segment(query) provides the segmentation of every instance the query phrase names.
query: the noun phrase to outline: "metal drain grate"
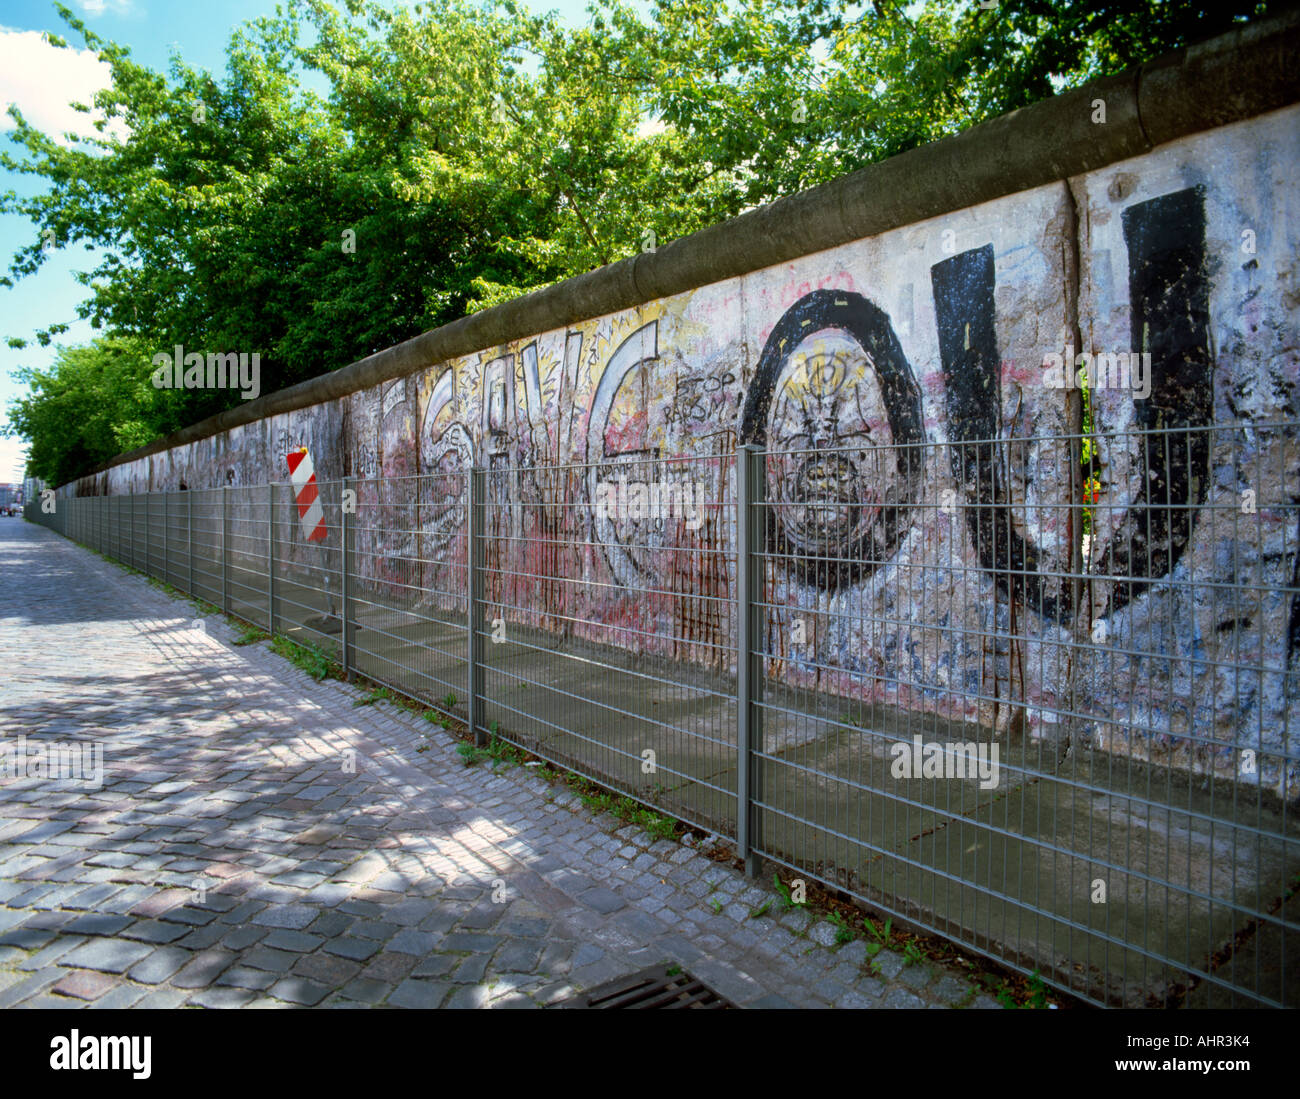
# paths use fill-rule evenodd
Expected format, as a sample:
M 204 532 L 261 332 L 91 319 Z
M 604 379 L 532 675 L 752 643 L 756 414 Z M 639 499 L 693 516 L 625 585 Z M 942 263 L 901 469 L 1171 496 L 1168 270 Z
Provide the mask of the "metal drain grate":
M 735 1009 L 735 1005 L 680 968 L 660 965 L 606 983 L 557 1005 L 564 1008 L 620 1009 Z

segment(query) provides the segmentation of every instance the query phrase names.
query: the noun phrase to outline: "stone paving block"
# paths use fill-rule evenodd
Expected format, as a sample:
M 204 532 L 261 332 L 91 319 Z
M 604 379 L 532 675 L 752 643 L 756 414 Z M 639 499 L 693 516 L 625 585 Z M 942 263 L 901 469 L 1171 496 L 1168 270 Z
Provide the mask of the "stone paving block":
M 132 966 L 128 973 L 129 978 L 139 983 L 150 985 L 159 984 L 169 979 L 195 956 L 190 952 L 176 947 L 160 947 Z
M 436 953 L 423 958 L 410 973 L 414 977 L 439 977 L 447 975 L 461 962 L 461 956 L 455 955 Z
M 267 903 L 259 900 L 246 900 L 233 909 L 217 917 L 220 923 L 228 925 L 243 925 L 247 923 L 267 907 Z
M 308 953 L 320 946 L 325 940 L 320 936 L 282 929 L 278 929 L 269 933 L 263 941 L 266 946 L 278 950 L 290 951 L 297 953 Z
M 309 933 L 319 935 L 326 938 L 331 938 L 342 935 L 355 923 L 356 918 L 340 912 L 326 911 L 305 928 Z
M 254 917 L 252 922 L 261 926 L 298 930 L 304 929 L 318 916 L 318 910 L 311 906 L 296 904 L 270 905 Z
M 797 1008 L 798 1004 L 792 1003 L 776 993 L 769 993 L 747 1005 L 751 1008 L 757 1009 L 786 1010 Z
M 151 943 L 164 944 L 173 942 L 189 933 L 189 928 L 183 925 L 157 920 L 137 920 L 121 932 L 121 937 Z
M 616 978 L 629 975 L 639 969 L 635 964 L 618 959 L 607 957 L 584 966 L 574 966 L 567 978 L 576 986 L 585 990 L 599 985 Z
M 454 952 L 468 952 L 490 954 L 496 950 L 504 940 L 499 936 L 473 932 L 466 932 L 456 931 L 445 936 L 442 943 L 442 949 Z
M 100 938 L 92 940 L 76 948 L 60 961 L 65 965 L 111 973 L 123 973 L 152 952 L 152 946 L 121 939 Z
M 511 941 L 497 953 L 494 959 L 494 968 L 501 973 L 518 972 L 531 972 L 538 964 L 544 943 L 539 940 L 516 939 Z
M 362 977 L 394 984 L 408 976 L 418 961 L 415 957 L 407 954 L 383 953 L 368 963 L 362 971 Z
M 392 986 L 381 981 L 360 979 L 351 981 L 341 989 L 341 994 L 346 998 L 366 1004 L 377 1004 L 383 1001 L 392 990 Z
M 248 967 L 236 965 L 225 971 L 214 982 L 215 986 L 224 987 L 233 987 L 255 991 L 262 991 L 270 987 L 278 978 L 275 973 Z
M 291 970 L 294 975 L 307 977 L 335 989 L 340 988 L 354 978 L 361 970 L 361 964 L 337 956 L 319 953 L 302 956 Z
M 486 986 L 480 985 L 473 986 L 463 986 L 455 991 L 452 995 L 442 1006 L 449 1009 L 458 1010 L 464 1010 L 468 1009 L 477 1010 L 487 1005 L 489 998 L 489 991 Z
M 359 961 L 366 960 L 380 951 L 380 944 L 373 940 L 353 938 L 349 935 L 331 940 L 327 940 L 323 946 L 323 950 L 334 955 Z
M 820 921 L 808 930 L 808 939 L 824 947 L 830 948 L 836 945 L 837 928 L 827 921 Z
M 18 927 L 0 934 L 0 945 L 11 946 L 26 950 L 36 950 L 43 947 L 57 936 L 54 931 L 37 928 Z
M 144 996 L 135 1006 L 141 1009 L 154 1010 L 172 1010 L 184 1004 L 188 998 L 188 993 L 173 989 L 158 989 Z
M 352 936 L 379 941 L 388 940 L 400 930 L 397 925 L 383 921 L 366 920 L 357 922 L 351 930 Z
M 57 982 L 51 989 L 52 994 L 70 997 L 85 1001 L 93 1000 L 106 994 L 116 986 L 114 979 L 103 973 L 87 970 L 74 970 Z
M 922 999 L 906 989 L 894 987 L 887 991 L 880 1001 L 882 1007 L 894 1010 L 909 1010 L 925 1008 L 927 1004 Z
M 136 987 L 131 985 L 120 984 L 115 986 L 112 990 L 87 1005 L 92 1009 L 123 1010 L 135 1006 L 149 993 L 148 989 Z
M 881 950 L 874 958 L 870 967 L 872 971 L 891 981 L 898 977 L 907 964 L 904 957 L 890 950 Z
M 477 984 L 483 981 L 487 971 L 489 960 L 488 955 L 475 955 L 463 959 L 450 974 L 450 979 L 454 982 L 460 984 Z
M 974 991 L 974 986 L 952 975 L 944 975 L 935 984 L 931 991 L 937 998 L 946 1003 L 953 1006 L 964 1001 Z
M 978 996 L 970 1003 L 969 1007 L 980 1010 L 998 1010 L 1003 1009 L 1003 1005 L 996 1000 L 989 996 L 983 994 Z
M 277 973 L 286 973 L 292 968 L 299 956 L 289 952 L 274 950 L 260 945 L 240 955 L 242 964 L 262 970 Z
M 933 974 L 927 965 L 922 964 L 918 965 L 907 965 L 897 976 L 898 981 L 910 988 L 917 991 L 924 989 L 931 981 Z
M 187 889 L 167 889 L 156 892 L 151 896 L 142 901 L 130 911 L 134 915 L 147 918 L 158 917 L 188 902 L 193 894 Z
M 90 940 L 82 936 L 61 935 L 48 943 L 35 953 L 17 963 L 17 968 L 22 971 L 35 972 L 60 960 L 77 947 Z
M 162 919 L 187 925 L 193 927 L 205 926 L 215 920 L 219 914 L 215 911 L 190 905 L 175 907 L 162 915 Z
M 246 989 L 230 987 L 215 987 L 203 989 L 189 998 L 188 1004 L 206 1008 L 232 1009 L 245 1006 L 255 998 L 254 992 Z
M 812 983 L 811 989 L 813 993 L 829 1003 L 835 1004 L 850 991 L 848 986 L 830 977 L 824 977 Z
M 443 937 L 432 932 L 423 932 L 407 927 L 391 938 L 386 945 L 386 949 L 394 952 L 410 954 L 422 957 L 432 952 Z
M 433 1009 L 441 1006 L 452 986 L 441 982 L 410 978 L 400 983 L 386 1001 L 391 1006 L 419 1009 Z
M 265 939 L 268 933 L 267 929 L 249 925 L 245 925 L 229 931 L 219 940 L 222 945 L 232 950 L 241 951 Z
M 115 935 L 132 924 L 133 920 L 126 916 L 95 913 L 86 913 L 69 922 L 65 929 L 71 933 L 103 936 Z
M 626 907 L 627 901 L 616 893 L 603 886 L 596 886 L 578 895 L 578 900 L 590 908 L 602 914 L 609 915 Z
M 211 949 L 202 951 L 193 957 L 171 980 L 172 985 L 178 988 L 196 989 L 207 987 L 223 972 L 232 965 L 237 957 L 233 952 L 219 949 Z
M 290 976 L 282 979 L 269 988 L 269 993 L 275 998 L 303 1006 L 314 1006 L 322 1001 L 330 990 L 327 986 L 306 978 Z
M 71 909 L 102 911 L 104 903 L 118 893 L 122 891 L 123 887 L 113 883 L 101 883 L 86 888 L 75 894 L 63 907 Z
M 22 977 L 0 992 L 0 1009 L 28 1003 L 31 999 L 44 993 L 63 976 L 66 971 L 58 969 L 46 969 Z M 65 998 L 58 1006 L 69 1007 L 69 1003 Z

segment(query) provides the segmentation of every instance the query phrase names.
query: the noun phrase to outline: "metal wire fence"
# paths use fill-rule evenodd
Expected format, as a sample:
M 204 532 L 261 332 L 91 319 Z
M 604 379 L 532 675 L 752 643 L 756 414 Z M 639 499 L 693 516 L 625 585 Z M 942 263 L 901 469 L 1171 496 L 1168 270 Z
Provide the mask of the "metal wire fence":
M 642 452 L 598 464 L 526 465 L 318 484 L 324 524 L 307 531 L 291 484 L 71 498 L 29 504 L 27 517 L 274 633 L 317 647 L 345 667 L 467 724 L 734 842 L 748 869 L 811 879 L 1101 1005 L 1296 1006 L 1300 939 L 1300 748 L 1296 734 L 1300 649 L 1300 423 L 886 446 L 739 447 L 730 453 L 674 457 Z

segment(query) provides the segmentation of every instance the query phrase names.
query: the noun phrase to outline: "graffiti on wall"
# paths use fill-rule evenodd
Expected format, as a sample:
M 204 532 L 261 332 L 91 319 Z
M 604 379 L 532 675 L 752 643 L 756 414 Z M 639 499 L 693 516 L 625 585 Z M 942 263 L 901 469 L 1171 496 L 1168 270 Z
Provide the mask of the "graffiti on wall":
M 793 305 L 770 332 L 749 389 L 740 427 L 741 442 L 765 444 L 768 449 L 768 545 L 780 562 L 810 583 L 834 589 L 869 575 L 893 556 L 910 525 L 910 507 L 916 500 L 925 462 L 920 389 L 886 313 L 857 293 L 823 289 L 811 292 Z
M 860 693 L 905 684 L 922 707 L 989 693 L 981 644 L 997 659 L 997 689 L 1014 682 L 1006 666 L 1018 661 L 1044 709 L 1062 708 L 1063 645 L 1076 643 L 1099 617 L 1133 635 L 1171 607 L 1194 625 L 1168 638 L 1170 668 L 1189 653 L 1210 669 L 1224 645 L 1265 663 L 1254 639 L 1266 626 L 1300 652 L 1300 606 L 1290 595 L 1279 627 L 1266 592 L 1256 609 L 1203 625 L 1187 577 L 1231 587 L 1243 561 L 1256 561 L 1280 587 L 1296 584 L 1295 517 L 1262 512 L 1257 524 L 1276 542 L 1244 557 L 1239 532 L 1215 528 L 1212 513 L 1242 474 L 1200 428 L 1294 400 L 1258 397 L 1240 413 L 1239 384 L 1224 365 L 1224 331 L 1237 338 L 1239 368 L 1262 392 L 1295 389 L 1294 320 L 1282 290 L 1252 285 L 1225 258 L 1242 194 L 1215 181 L 1223 158 L 1210 135 L 1165 154 L 1157 174 L 1116 167 L 959 213 L 940 223 L 909 227 L 625 312 L 496 347 L 339 402 L 307 435 L 230 432 L 156 472 L 162 479 L 212 470 L 219 482 L 255 483 L 269 448 L 300 442 L 324 453 L 322 432 L 343 438 L 351 476 L 421 474 L 415 501 L 358 492 L 379 533 L 358 547 L 362 578 L 403 591 L 391 559 L 455 557 L 464 551 L 466 470 L 488 469 L 490 592 L 510 617 L 544 612 L 601 626 L 612 643 L 646 647 L 697 635 L 724 644 L 733 552 L 730 462 L 740 442 L 766 446 L 771 613 L 817 608 L 782 674 L 821 674 L 818 685 Z M 1101 480 L 1085 545 L 1079 456 L 1062 443 L 1081 400 L 1043 383 L 1042 354 L 1063 325 L 1071 352 L 1102 335 L 1118 351 L 1149 360 L 1149 393 L 1090 392 Z M 1173 695 L 1174 670 L 1145 667 L 1154 709 L 1133 720 L 1158 725 L 1156 692 Z M 963 248 L 939 255 L 937 237 L 957 226 Z M 1116 652 L 1101 650 L 1096 679 L 1104 691 Z M 1289 230 L 1277 229 L 1272 262 L 1289 253 Z M 1283 468 L 1262 442 L 1250 458 Z M 142 473 L 126 471 L 109 483 L 134 485 Z M 929 587 L 915 600 L 908 587 L 921 575 Z M 433 585 L 428 569 L 410 584 Z

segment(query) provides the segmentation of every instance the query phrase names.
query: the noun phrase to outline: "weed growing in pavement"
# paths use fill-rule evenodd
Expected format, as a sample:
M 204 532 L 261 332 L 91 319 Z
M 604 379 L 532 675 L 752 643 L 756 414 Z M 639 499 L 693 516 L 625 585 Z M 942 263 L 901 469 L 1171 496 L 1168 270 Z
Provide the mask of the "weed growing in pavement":
M 525 761 L 526 753 L 521 749 L 497 736 L 497 722 L 492 722 L 492 736 L 489 740 L 487 751 L 488 756 L 493 762 L 493 769 L 502 764 L 520 765 Z
M 270 635 L 256 626 L 247 626 L 243 630 L 231 643 L 236 646 L 244 646 L 268 640 Z
M 486 746 L 482 747 L 465 740 L 457 746 L 457 751 L 467 767 L 483 761 L 491 760 L 494 771 L 500 764 L 522 764 L 526 754 L 519 748 L 503 740 L 495 735 L 496 722 L 493 722 L 493 733 Z
M 851 941 L 856 937 L 853 930 L 840 912 L 834 911 L 828 916 L 828 920 L 836 929 L 834 940 L 835 945 L 842 945 Z
M 778 873 L 774 872 L 773 879 L 775 888 L 781 897 L 783 910 L 788 911 L 793 908 L 804 908 L 808 905 L 806 900 L 796 901 L 790 888 L 781 881 Z
M 872 920 L 868 916 L 863 922 L 875 941 L 866 944 L 868 956 L 874 957 L 882 949 L 888 946 L 892 928 L 892 917 L 885 919 L 882 929 L 878 929 Z
M 357 706 L 370 705 L 380 701 L 387 701 L 395 703 L 399 701 L 390 689 L 385 686 L 375 686 L 368 695 L 354 701 L 353 705 Z
M 423 714 L 424 719 L 429 722 L 440 725 L 443 729 L 450 730 L 453 726 L 453 722 L 448 716 L 434 709 L 426 709 Z
M 472 766 L 488 757 L 485 750 L 470 742 L 465 741 L 457 745 L 457 751 L 466 767 Z
M 331 653 L 317 645 L 299 643 L 282 636 L 275 636 L 271 642 L 271 649 L 285 658 L 319 682 L 335 674 L 335 664 Z
M 1000 979 L 991 974 L 984 974 L 982 979 L 987 991 L 1005 1008 L 1024 1009 L 1044 1009 L 1048 1008 L 1047 987 L 1039 972 L 1036 970 L 1027 980 L 1027 994 L 1019 1002 L 1012 987 L 1006 979 Z

